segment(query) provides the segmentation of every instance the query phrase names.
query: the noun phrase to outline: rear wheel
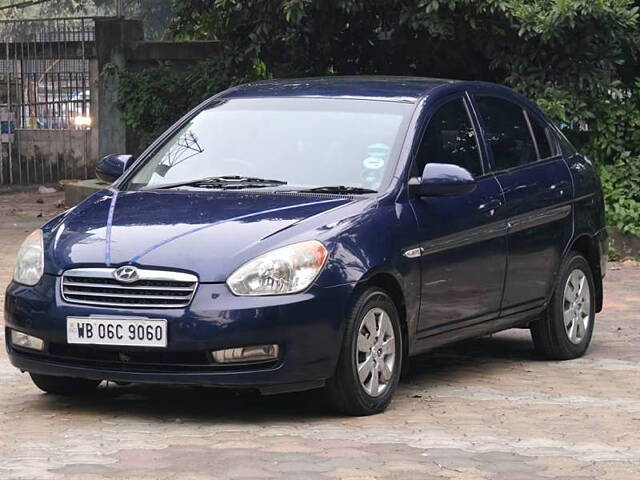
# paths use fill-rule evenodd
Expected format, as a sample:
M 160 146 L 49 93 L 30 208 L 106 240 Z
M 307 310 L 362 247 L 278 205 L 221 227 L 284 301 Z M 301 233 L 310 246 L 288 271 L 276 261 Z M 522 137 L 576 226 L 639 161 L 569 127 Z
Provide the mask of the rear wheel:
M 389 405 L 397 385 L 402 365 L 402 339 L 398 312 L 392 300 L 383 290 L 373 288 L 364 292 L 355 303 L 350 315 L 338 364 L 335 375 L 327 384 L 327 391 L 332 404 L 340 411 L 353 415 L 369 415 L 381 412 Z
M 561 360 L 577 358 L 583 355 L 589 346 L 594 326 L 595 316 L 595 289 L 592 272 L 589 264 L 583 256 L 576 252 L 571 252 L 564 260 L 560 270 L 560 276 L 545 316 L 541 319 L 531 324 L 531 333 L 537 351 L 547 358 Z
M 31 373 L 30 375 L 35 385 L 40 389 L 45 392 L 53 394 L 70 396 L 87 394 L 94 391 L 101 382 L 100 380 L 95 380 L 66 377 L 53 376 Z

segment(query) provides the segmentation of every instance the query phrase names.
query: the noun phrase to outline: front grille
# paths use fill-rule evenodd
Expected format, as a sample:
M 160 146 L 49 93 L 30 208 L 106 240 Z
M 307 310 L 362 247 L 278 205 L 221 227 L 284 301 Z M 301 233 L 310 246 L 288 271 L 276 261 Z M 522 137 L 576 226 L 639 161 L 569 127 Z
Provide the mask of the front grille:
M 63 273 L 61 285 L 62 296 L 65 301 L 72 303 L 102 306 L 162 308 L 180 308 L 189 305 L 197 287 L 197 276 L 180 272 L 163 271 L 136 269 L 137 281 L 127 283 L 117 280 L 114 275 L 117 269 L 113 268 L 81 268 L 67 271 Z

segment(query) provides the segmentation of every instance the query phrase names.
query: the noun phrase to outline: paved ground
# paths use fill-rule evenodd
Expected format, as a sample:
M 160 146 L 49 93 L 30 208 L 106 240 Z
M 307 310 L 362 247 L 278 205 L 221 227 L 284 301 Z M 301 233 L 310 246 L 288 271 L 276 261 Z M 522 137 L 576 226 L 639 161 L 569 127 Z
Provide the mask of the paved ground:
M 606 283 L 606 308 L 598 317 L 594 340 L 587 357 L 573 362 L 546 362 L 535 359 L 527 331 L 513 331 L 468 342 L 415 359 L 413 372 L 403 382 L 388 413 L 368 418 L 342 418 L 330 415 L 315 393 L 259 398 L 250 395 L 200 389 L 109 386 L 89 400 L 66 400 L 40 393 L 28 379 L 10 366 L 2 350 L 0 359 L 0 479 L 153 479 L 272 478 L 425 479 L 512 480 L 573 479 L 623 480 L 640 478 L 640 301 L 640 267 L 630 264 L 611 264 Z M 35 203 L 36 194 L 0 195 L 0 289 L 9 281 L 13 256 L 22 238 L 45 219 L 56 211 L 57 194 L 42 195 L 43 204 Z

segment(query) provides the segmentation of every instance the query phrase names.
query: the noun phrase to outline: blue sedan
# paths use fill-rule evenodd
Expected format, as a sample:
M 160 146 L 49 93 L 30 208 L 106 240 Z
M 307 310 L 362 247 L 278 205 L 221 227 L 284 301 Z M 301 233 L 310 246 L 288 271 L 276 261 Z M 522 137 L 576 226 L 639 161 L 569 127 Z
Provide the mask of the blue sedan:
M 392 399 L 404 363 L 411 356 L 454 341 L 516 327 L 529 328 L 537 350 L 548 359 L 571 359 L 584 355 L 592 336 L 596 312 L 601 311 L 607 247 L 602 193 L 594 167 L 530 101 L 505 87 L 484 83 L 396 77 L 338 77 L 258 82 L 229 89 L 209 99 L 183 117 L 136 159 L 128 155 L 109 155 L 98 166 L 97 175 L 111 185 L 32 232 L 21 247 L 5 304 L 6 345 L 10 360 L 46 392 L 65 395 L 89 393 L 102 381 L 192 384 L 255 388 L 265 394 L 323 388 L 335 408 L 359 416 L 383 411 Z

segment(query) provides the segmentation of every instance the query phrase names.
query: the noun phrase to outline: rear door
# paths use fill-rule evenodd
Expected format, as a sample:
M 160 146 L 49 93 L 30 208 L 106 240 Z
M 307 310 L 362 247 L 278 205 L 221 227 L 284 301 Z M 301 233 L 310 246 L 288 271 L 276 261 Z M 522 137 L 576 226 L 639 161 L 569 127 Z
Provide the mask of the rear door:
M 572 218 L 571 211 L 572 185 L 570 173 L 549 126 L 541 116 L 516 102 L 502 97 L 475 95 L 474 104 L 483 126 L 484 136 L 492 156 L 493 169 L 504 193 L 506 205 L 508 254 L 506 279 L 501 309 L 503 316 L 535 308 L 544 304 L 559 266 L 562 253 L 572 234 Z

